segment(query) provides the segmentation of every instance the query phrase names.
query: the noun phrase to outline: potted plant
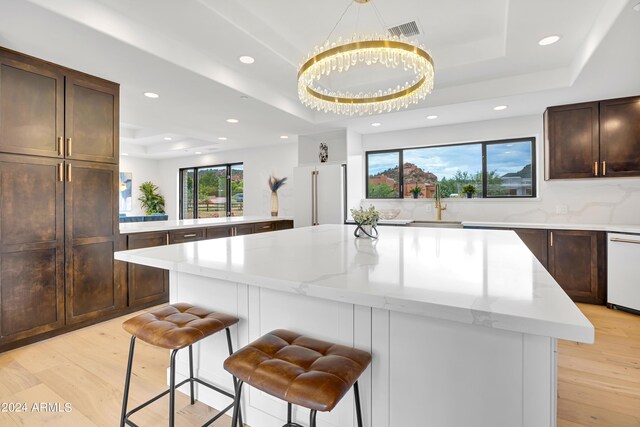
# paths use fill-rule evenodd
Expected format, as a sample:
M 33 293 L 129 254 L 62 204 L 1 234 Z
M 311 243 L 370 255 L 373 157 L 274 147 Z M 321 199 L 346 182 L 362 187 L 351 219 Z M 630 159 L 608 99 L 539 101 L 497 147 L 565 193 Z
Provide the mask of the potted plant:
M 468 184 L 463 187 L 462 191 L 467 194 L 467 198 L 472 198 L 473 196 L 476 192 L 477 191 L 475 186 L 471 184 Z
M 373 205 L 369 205 L 371 206 L 366 210 L 361 207 L 358 209 L 351 209 L 350 211 L 353 218 L 357 225 L 354 235 L 357 237 L 369 237 L 375 239 L 379 236 L 376 227 L 380 215 Z
M 150 181 L 146 181 L 141 184 L 139 188 L 142 194 L 138 198 L 141 204 L 141 206 L 145 211 L 147 215 L 160 214 L 165 214 L 165 199 L 159 192 L 159 187 Z
M 279 211 L 277 191 L 280 187 L 286 183 L 287 177 L 279 179 L 272 175 L 271 174 L 268 181 L 269 187 L 271 191 L 271 216 L 274 217 L 278 216 L 278 209 Z
M 422 192 L 422 188 L 420 186 L 416 185 L 417 186 L 410 190 L 410 191 L 412 194 L 414 199 L 417 199 Z

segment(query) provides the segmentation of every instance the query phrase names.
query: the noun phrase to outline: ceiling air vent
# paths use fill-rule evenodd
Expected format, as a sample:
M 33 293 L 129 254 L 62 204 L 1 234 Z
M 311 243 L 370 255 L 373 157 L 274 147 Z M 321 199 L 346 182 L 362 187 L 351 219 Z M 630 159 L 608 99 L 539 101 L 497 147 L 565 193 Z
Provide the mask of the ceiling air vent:
M 389 33 L 393 36 L 399 36 L 410 37 L 415 36 L 421 33 L 415 20 L 410 22 L 406 23 L 396 26 L 388 28 Z

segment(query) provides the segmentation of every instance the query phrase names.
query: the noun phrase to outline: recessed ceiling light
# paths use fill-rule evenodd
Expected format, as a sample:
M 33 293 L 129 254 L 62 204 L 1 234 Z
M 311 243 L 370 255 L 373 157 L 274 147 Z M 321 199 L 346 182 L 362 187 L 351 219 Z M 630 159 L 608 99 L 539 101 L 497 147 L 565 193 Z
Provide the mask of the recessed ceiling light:
M 227 137 L 218 137 L 218 140 L 222 141 L 226 141 L 227 139 Z
M 202 152 L 198 151 L 196 151 L 195 154 L 198 155 L 202 154 Z
M 170 141 L 173 139 L 170 137 L 164 137 L 163 139 L 166 141 Z
M 430 120 L 437 119 L 438 117 L 438 115 L 430 115 L 426 117 L 429 121 Z
M 499 111 L 507 109 L 509 107 L 506 105 L 499 105 L 492 108 L 496 111 Z
M 290 138 L 286 135 L 282 135 L 281 137 L 280 135 L 280 139 L 286 139 Z
M 377 127 L 381 126 L 381 123 L 379 122 L 375 122 L 370 124 L 372 125 L 370 126 Z
M 239 122 L 239 120 L 232 118 L 228 118 L 230 119 L 225 120 L 229 123 L 235 124 Z
M 543 38 L 537 43 L 542 46 L 545 46 L 553 44 L 559 41 L 560 40 L 560 36 L 556 35 L 552 35 Z
M 240 62 L 244 63 L 245 64 L 252 64 L 256 61 L 255 60 L 253 57 L 244 55 L 239 57 Z
M 130 155 L 127 153 L 123 153 L 125 152 L 121 153 L 121 155 L 126 156 Z
M 145 96 L 149 98 L 155 99 L 159 98 L 159 95 L 157 93 L 149 92 L 145 92 L 144 95 Z

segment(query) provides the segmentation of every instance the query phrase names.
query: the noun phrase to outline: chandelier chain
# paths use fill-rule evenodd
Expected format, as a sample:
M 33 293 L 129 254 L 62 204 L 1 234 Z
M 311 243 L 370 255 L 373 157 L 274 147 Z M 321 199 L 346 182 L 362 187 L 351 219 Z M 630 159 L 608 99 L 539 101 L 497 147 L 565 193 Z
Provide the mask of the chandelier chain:
M 323 43 L 324 44 L 329 40 L 333 33 L 341 22 L 344 17 L 353 4 L 353 0 L 348 0 L 349 2 L 348 6 L 346 8 L 343 12 L 338 21 L 334 26 L 329 34 L 326 38 Z

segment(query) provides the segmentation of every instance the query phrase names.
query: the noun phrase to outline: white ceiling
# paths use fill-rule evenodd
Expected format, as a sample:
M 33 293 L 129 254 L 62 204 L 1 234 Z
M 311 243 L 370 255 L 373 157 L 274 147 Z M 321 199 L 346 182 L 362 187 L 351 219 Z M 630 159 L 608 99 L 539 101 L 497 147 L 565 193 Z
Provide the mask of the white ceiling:
M 348 118 L 310 111 L 297 100 L 296 69 L 314 46 L 323 43 L 351 0 L 325 0 L 313 3 L 299 0 L 1 0 L 0 5 L 0 45 L 119 82 L 121 86 L 122 147 L 128 154 L 159 159 L 204 152 L 282 143 L 281 135 L 288 135 L 291 143 L 299 135 L 346 127 L 365 133 L 541 113 L 546 106 L 601 97 L 639 94 L 640 50 L 631 41 L 640 39 L 640 14 L 631 9 L 640 0 L 373 0 L 384 22 L 380 22 L 372 5 L 351 5 L 331 39 L 358 33 L 381 33 L 387 27 L 415 20 L 422 31 L 417 39 L 432 53 L 436 66 L 435 90 L 424 103 L 409 110 L 380 116 Z M 537 40 L 552 33 L 562 37 L 559 43 L 545 47 L 538 46 Z M 238 61 L 239 55 L 252 55 L 257 61 L 248 66 Z M 148 90 L 161 94 L 155 101 L 141 95 Z M 492 106 L 506 103 L 510 108 L 501 112 L 493 111 Z M 239 118 L 239 124 L 227 124 L 226 118 Z M 426 121 L 428 114 L 437 114 L 439 119 Z M 369 125 L 374 121 L 384 124 L 374 129 Z

